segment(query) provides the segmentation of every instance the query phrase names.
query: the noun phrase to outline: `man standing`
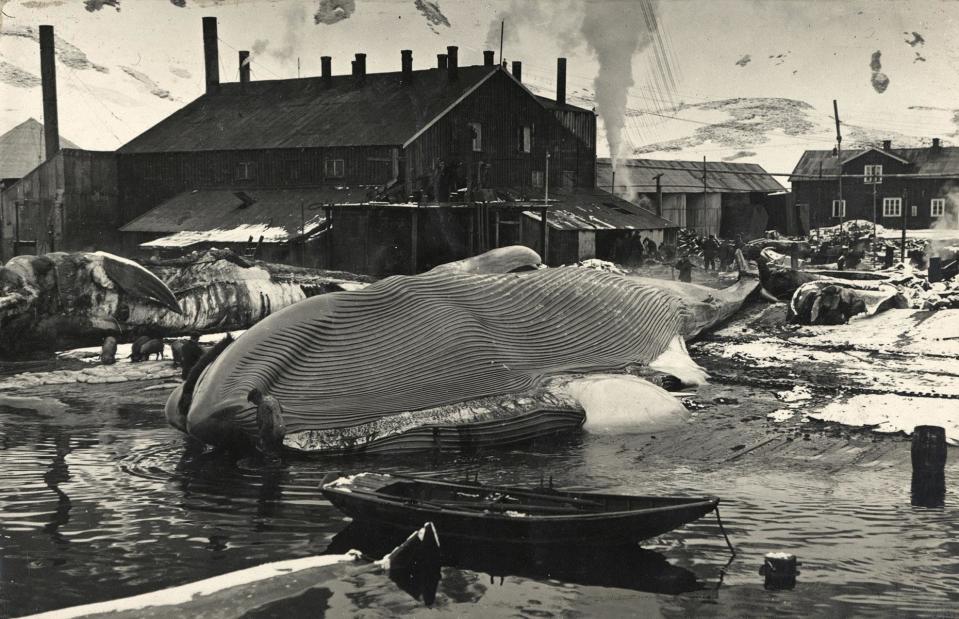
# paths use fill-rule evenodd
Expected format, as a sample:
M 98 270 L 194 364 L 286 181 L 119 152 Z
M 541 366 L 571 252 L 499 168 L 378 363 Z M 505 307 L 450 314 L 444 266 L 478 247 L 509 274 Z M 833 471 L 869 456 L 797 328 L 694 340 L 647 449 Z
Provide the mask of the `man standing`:
M 691 272 L 693 264 L 685 253 L 675 265 L 679 272 L 679 280 L 683 282 L 691 282 Z
M 716 238 L 713 234 L 710 234 L 703 244 L 704 266 L 704 270 L 716 270 L 716 260 L 719 250 L 719 244 Z
M 282 407 L 278 400 L 272 396 L 263 394 L 259 389 L 255 388 L 248 393 L 248 400 L 257 406 L 257 415 L 258 437 L 256 441 L 256 449 L 260 451 L 267 465 L 276 465 L 281 463 L 282 443 L 286 430 L 282 415 Z

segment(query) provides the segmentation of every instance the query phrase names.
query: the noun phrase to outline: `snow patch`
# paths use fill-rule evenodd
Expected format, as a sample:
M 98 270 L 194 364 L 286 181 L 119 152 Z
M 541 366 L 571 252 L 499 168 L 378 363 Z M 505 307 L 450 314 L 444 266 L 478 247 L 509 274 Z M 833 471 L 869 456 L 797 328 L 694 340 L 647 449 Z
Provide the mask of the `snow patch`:
M 933 425 L 945 428 L 947 441 L 952 444 L 959 444 L 959 408 L 953 402 L 940 399 L 904 396 L 889 394 L 855 395 L 846 401 L 834 401 L 818 411 L 807 413 L 810 417 L 825 421 L 831 421 L 851 426 L 876 426 L 874 431 L 886 433 L 903 432 L 910 434 L 917 425 Z
M 779 423 L 787 421 L 791 419 L 794 415 L 794 411 L 789 409 L 780 409 L 767 414 L 767 418 L 775 422 Z

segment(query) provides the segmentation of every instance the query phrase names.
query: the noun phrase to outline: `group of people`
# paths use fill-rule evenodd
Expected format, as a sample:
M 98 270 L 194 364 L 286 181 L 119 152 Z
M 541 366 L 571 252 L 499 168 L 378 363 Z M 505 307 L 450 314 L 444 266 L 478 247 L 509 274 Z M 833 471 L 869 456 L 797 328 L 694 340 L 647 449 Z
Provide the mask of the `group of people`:
M 659 259 L 659 246 L 652 238 L 644 237 L 637 231 L 632 231 L 628 235 L 619 237 L 614 243 L 612 250 L 612 258 L 615 263 L 630 266 L 641 265 L 645 259 Z
M 713 233 L 705 237 L 700 236 L 692 240 L 688 247 L 681 254 L 679 261 L 674 264 L 679 272 L 678 277 L 679 281 L 691 282 L 691 274 L 694 264 L 690 258 L 690 254 L 702 252 L 703 257 L 703 269 L 707 271 L 714 270 L 727 271 L 734 265 L 736 252 L 745 246 L 741 235 L 737 235 L 735 241 L 718 239 Z

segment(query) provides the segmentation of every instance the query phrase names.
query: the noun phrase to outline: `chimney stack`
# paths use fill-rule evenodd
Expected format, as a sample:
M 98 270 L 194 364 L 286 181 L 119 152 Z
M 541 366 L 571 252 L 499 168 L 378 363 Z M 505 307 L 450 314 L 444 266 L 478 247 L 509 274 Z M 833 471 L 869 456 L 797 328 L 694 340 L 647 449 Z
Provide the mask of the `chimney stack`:
M 39 31 L 43 113 L 45 152 L 46 160 L 50 159 L 60 150 L 58 120 L 55 63 L 54 32 L 53 25 L 40 25 Z
M 517 81 L 522 82 L 522 63 L 519 61 L 512 61 L 512 74 Z
M 437 54 L 437 68 L 443 70 L 447 69 L 447 54 Z
M 412 56 L 412 50 L 401 50 L 402 83 L 405 85 L 409 85 L 412 80 L 412 67 L 413 63 Z
M 217 90 L 219 83 L 217 21 L 216 17 L 203 17 L 202 21 L 203 29 L 204 58 L 205 64 L 206 94 L 212 94 Z
M 556 95 L 556 102 L 560 105 L 564 105 L 566 101 L 566 67 L 567 59 L 563 57 L 557 59 Z
M 458 79 L 458 46 L 447 46 L 447 67 L 449 80 L 454 81 Z
M 366 74 L 366 53 L 355 53 L 355 61 L 354 68 L 355 76 L 361 81 L 365 80 Z
M 883 150 L 886 151 L 890 151 L 892 147 L 892 143 L 891 140 L 883 140 Z
M 321 56 L 321 74 L 323 81 L 324 86 L 328 88 L 331 86 L 332 79 L 331 64 L 331 56 Z
M 936 137 L 932 139 L 932 147 L 935 151 L 936 150 L 940 149 L 941 145 L 941 143 L 940 138 Z
M 250 80 L 250 51 L 242 50 L 238 52 L 239 58 L 239 71 L 241 84 L 248 84 Z
M 486 50 L 483 52 L 484 58 L 484 66 L 491 67 L 495 65 L 494 58 L 494 50 Z

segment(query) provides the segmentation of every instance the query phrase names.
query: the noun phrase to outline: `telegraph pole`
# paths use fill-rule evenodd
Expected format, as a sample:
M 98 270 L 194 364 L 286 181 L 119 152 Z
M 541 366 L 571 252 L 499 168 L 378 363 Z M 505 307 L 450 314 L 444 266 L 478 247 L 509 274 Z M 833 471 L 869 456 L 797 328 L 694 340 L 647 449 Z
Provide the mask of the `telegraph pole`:
M 844 233 L 843 226 L 845 215 L 845 210 L 843 202 L 842 185 L 842 171 L 841 146 L 842 138 L 841 134 L 837 100 L 833 100 L 836 129 L 837 149 L 837 158 L 839 169 L 839 176 L 838 197 L 840 205 L 840 239 L 844 240 Z

